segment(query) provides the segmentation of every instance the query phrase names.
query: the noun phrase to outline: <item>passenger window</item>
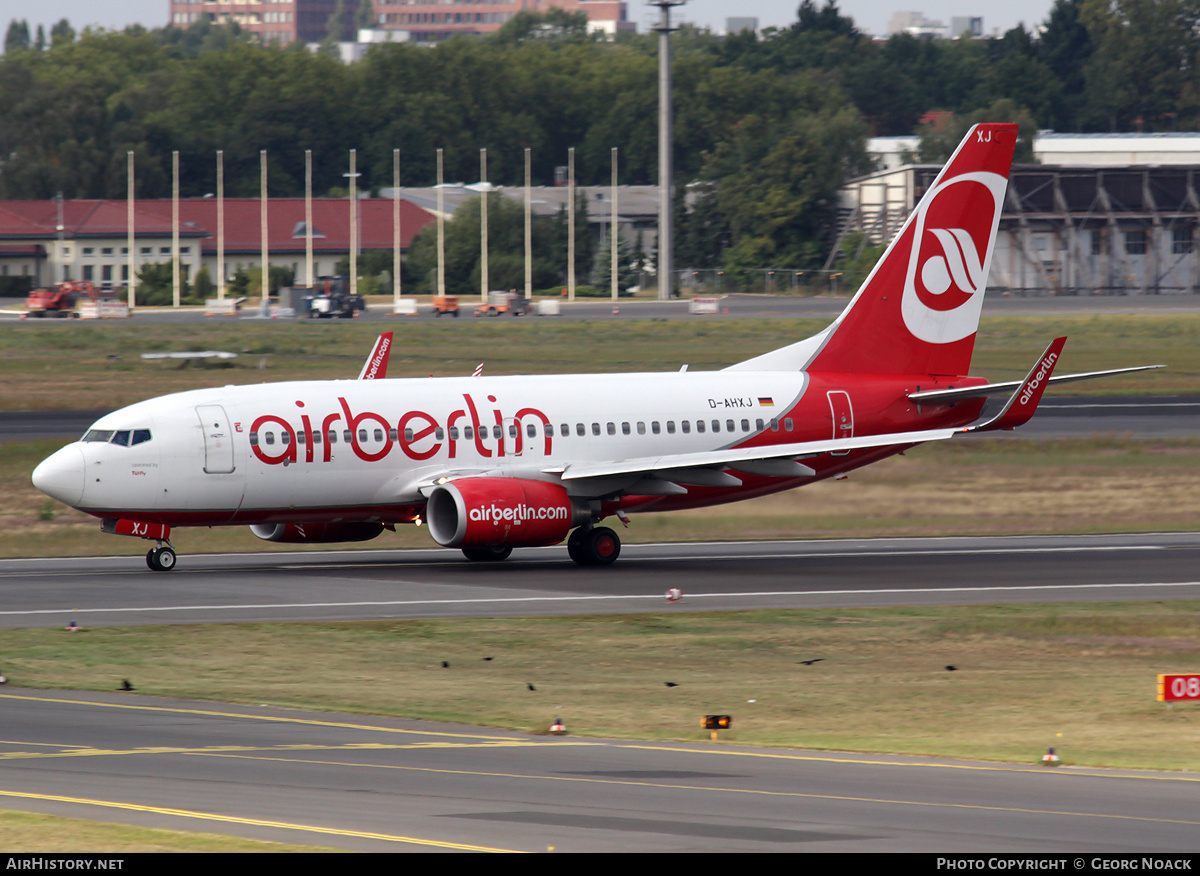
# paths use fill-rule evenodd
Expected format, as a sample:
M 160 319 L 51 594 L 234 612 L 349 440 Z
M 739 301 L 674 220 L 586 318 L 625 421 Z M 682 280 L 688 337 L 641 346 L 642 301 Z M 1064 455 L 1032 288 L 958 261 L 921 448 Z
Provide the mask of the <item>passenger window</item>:
M 397 428 L 392 427 L 394 428 L 390 428 L 388 434 L 390 442 L 394 442 L 398 440 Z
M 435 439 L 440 442 L 444 439 L 445 433 L 441 427 L 435 427 Z
M 280 440 L 283 445 L 290 445 L 291 441 L 291 437 L 290 433 L 286 432 L 281 432 L 280 436 Z
M 322 444 L 322 433 L 319 431 L 313 431 L 313 444 Z
M 464 436 L 466 440 L 473 440 L 473 427 L 469 426 L 465 426 L 463 432 Z
M 714 433 L 720 433 L 720 421 L 715 419 L 711 421 L 711 431 Z
M 257 432 L 251 432 L 249 436 L 250 446 L 257 446 L 259 443 L 259 437 Z
M 595 436 L 599 436 L 601 433 L 600 424 L 593 422 L 592 425 L 592 434 Z
M 777 418 L 772 418 L 770 421 L 770 429 L 777 432 L 779 429 L 779 423 Z
M 631 428 L 629 422 L 623 422 L 621 429 L 623 435 L 631 435 Z
M 743 432 L 747 432 L 750 431 L 750 427 L 749 422 L 746 418 L 741 421 L 741 427 Z
M 616 430 L 615 423 L 611 422 L 607 422 L 607 434 L 611 436 L 616 435 Z
M 494 425 L 492 428 L 492 435 L 495 440 L 501 440 L 503 435 L 502 429 L 500 425 Z
M 508 429 L 509 437 L 515 439 L 518 435 L 518 426 L 514 423 L 509 425 Z
M 268 431 L 265 435 L 265 445 L 274 445 L 275 441 L 274 433 Z
M 705 421 L 699 419 L 696 423 L 696 433 L 703 434 L 706 430 L 706 426 Z
M 459 441 L 459 429 L 457 426 L 449 427 L 449 434 L 450 440 L 455 441 Z
M 410 443 L 414 440 L 414 434 L 412 428 L 406 428 L 404 432 L 404 438 L 405 442 Z
M 346 443 L 352 443 L 353 439 L 352 431 L 348 429 L 343 431 L 343 441 Z
M 576 434 L 580 437 L 584 437 L 586 432 L 584 423 L 577 423 L 576 430 Z
M 784 423 L 785 430 L 789 432 L 793 431 L 793 420 L 790 418 L 785 418 Z
M 760 418 L 756 420 L 756 425 L 755 427 L 756 431 L 762 431 L 764 427 L 764 421 Z
M 374 429 L 374 440 L 377 442 L 382 442 L 384 439 L 384 435 L 383 431 L 379 429 Z
M 299 430 L 297 434 L 297 444 L 306 444 L 306 434 L 303 430 Z
M 531 438 L 535 438 L 537 434 L 536 431 L 536 426 L 532 423 L 528 423 L 526 429 L 527 437 Z M 548 423 L 546 429 L 550 428 Z
M 337 434 L 336 430 L 329 430 L 327 435 L 329 444 L 337 444 Z
M 691 426 L 690 421 L 685 420 L 681 421 L 681 425 L 682 433 L 689 434 Z M 671 428 L 672 423 L 668 423 L 668 432 L 674 431 Z

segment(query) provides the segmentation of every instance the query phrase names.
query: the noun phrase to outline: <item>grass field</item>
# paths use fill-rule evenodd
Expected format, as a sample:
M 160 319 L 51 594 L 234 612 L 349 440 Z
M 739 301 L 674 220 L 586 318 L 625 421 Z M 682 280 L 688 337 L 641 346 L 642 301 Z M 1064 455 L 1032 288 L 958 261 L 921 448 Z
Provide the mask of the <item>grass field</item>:
M 0 334 L 0 372 L 5 377 L 0 410 L 108 410 L 165 393 L 203 387 L 298 379 L 354 378 L 358 373 L 382 324 L 344 321 L 291 323 L 265 320 L 172 325 L 152 329 L 136 325 L 93 325 L 67 321 L 5 328 Z M 383 324 L 397 332 L 388 375 L 396 377 L 469 375 L 481 360 L 487 374 L 649 371 L 720 368 L 814 334 L 827 324 L 821 321 L 784 319 L 557 321 L 545 320 L 461 320 Z M 1066 333 L 1069 338 L 1059 373 L 1166 363 L 1164 370 L 1072 385 L 1070 393 L 1200 393 L 1200 315 L 1036 317 L 985 318 L 977 340 L 974 372 L 995 380 L 1020 379 L 1051 338 Z M 225 365 L 195 366 L 167 360 L 141 361 L 141 352 L 221 350 L 239 353 L 239 358 Z
M 19 686 L 111 691 L 126 677 L 144 694 L 391 715 L 543 733 L 558 716 L 572 734 L 658 740 L 704 740 L 698 719 L 706 713 L 731 713 L 734 727 L 721 738 L 741 744 L 934 755 L 1033 762 L 1052 744 L 1068 764 L 1200 770 L 1200 707 L 1156 703 L 1156 673 L 1194 669 L 1200 657 L 1200 602 L 1155 603 L 761 611 L 692 614 L 666 605 L 657 613 L 618 616 L 147 627 L 83 631 L 29 630 L 0 632 L 6 675 Z

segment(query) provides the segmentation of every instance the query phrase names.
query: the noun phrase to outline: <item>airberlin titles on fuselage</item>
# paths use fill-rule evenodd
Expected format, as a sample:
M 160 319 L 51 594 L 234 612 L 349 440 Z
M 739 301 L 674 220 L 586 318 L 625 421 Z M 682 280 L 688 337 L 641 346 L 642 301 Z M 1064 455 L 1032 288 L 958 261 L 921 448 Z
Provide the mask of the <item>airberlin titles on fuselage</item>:
M 257 417 L 250 427 L 252 452 L 262 462 L 269 465 L 297 463 L 300 447 L 304 450 L 304 462 L 330 462 L 338 439 L 335 425 L 340 423 L 344 441 L 359 459 L 368 462 L 377 462 L 387 457 L 395 445 L 410 459 L 421 461 L 434 457 L 445 445 L 449 459 L 456 459 L 460 421 L 465 421 L 461 432 L 463 440 L 472 441 L 480 458 L 504 457 L 506 453 L 505 430 L 506 417 L 499 408 L 492 409 L 493 423 L 489 424 L 481 420 L 478 406 L 470 394 L 462 393 L 463 407 L 450 412 L 442 421 L 430 413 L 419 410 L 406 411 L 394 424 L 385 416 L 372 410 L 354 414 L 346 397 L 336 397 L 339 410 L 321 416 L 319 426 L 314 427 L 313 418 L 306 411 L 306 403 L 297 399 L 295 406 L 300 412 L 300 429 L 280 415 L 266 414 Z M 540 422 L 545 456 L 551 455 L 553 439 L 548 428 L 549 418 L 539 409 L 525 406 L 507 420 L 514 428 L 507 433 L 512 442 L 508 450 L 514 455 L 521 455 L 524 449 L 525 424 L 534 420 Z M 262 427 L 269 424 L 277 425 L 282 431 L 283 449 L 275 455 L 265 448 L 258 436 Z M 388 439 L 377 450 L 367 450 L 359 429 L 368 423 L 378 426 Z M 494 449 L 485 443 L 489 427 L 495 441 Z M 498 398 L 488 394 L 487 401 L 495 405 Z M 241 423 L 235 423 L 235 431 L 241 431 Z M 317 460 L 317 450 L 323 447 Z

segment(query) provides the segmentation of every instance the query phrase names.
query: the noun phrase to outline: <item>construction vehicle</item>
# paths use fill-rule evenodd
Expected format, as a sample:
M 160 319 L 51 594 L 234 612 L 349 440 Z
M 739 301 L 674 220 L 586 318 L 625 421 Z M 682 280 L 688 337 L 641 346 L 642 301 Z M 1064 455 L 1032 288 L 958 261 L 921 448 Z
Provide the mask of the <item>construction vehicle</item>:
M 355 318 L 360 310 L 365 309 L 365 301 L 362 296 L 350 294 L 347 278 L 343 276 L 318 277 L 318 284 L 313 288 L 313 293 L 303 299 L 310 318 Z
M 456 318 L 459 316 L 459 298 L 456 296 L 434 296 L 432 300 L 432 309 L 435 317 L 439 317 L 445 314 L 449 314 Z
M 520 316 L 529 312 L 530 306 L 530 300 L 515 292 L 507 292 L 491 291 L 488 302 L 476 305 L 475 316 L 499 316 L 504 313 L 510 313 L 515 316 Z
M 47 317 L 68 318 L 77 317 L 76 305 L 83 300 L 97 301 L 112 297 L 112 293 L 99 290 L 88 281 L 66 281 L 52 286 L 31 291 L 26 300 L 27 316 L 31 318 L 42 318 Z

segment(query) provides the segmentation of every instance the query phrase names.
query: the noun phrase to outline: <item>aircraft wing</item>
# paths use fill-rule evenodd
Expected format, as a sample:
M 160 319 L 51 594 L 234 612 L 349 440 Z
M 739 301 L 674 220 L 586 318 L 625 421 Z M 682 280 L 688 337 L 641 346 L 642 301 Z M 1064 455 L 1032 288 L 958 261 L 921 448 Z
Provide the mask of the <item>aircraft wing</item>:
M 713 485 L 736 485 L 736 478 L 721 471 L 728 468 L 739 470 L 739 464 L 747 464 L 746 472 L 770 473 L 769 465 L 780 465 L 777 476 L 813 476 L 817 472 L 796 460 L 828 453 L 886 446 L 909 445 L 949 439 L 957 435 L 1001 429 L 1012 429 L 1024 424 L 1033 416 L 1047 387 L 1066 341 L 1065 336 L 1054 340 L 1034 364 L 1024 380 L 1020 382 L 1001 411 L 986 421 L 968 426 L 762 446 L 666 455 L 625 460 L 571 464 L 559 469 L 550 469 L 545 472 L 559 474 L 563 481 L 620 476 L 639 475 L 665 481 Z
M 739 463 L 786 462 L 833 452 L 893 445 L 908 445 L 948 439 L 962 432 L 961 428 L 942 429 L 893 433 L 878 435 L 677 454 L 599 462 L 573 463 L 562 468 L 547 469 L 545 473 L 557 473 L 565 481 L 589 478 L 639 474 L 673 480 L 672 474 L 680 475 L 679 481 L 697 483 L 688 476 L 699 474 L 696 470 L 709 469 L 716 473 L 725 468 L 737 469 Z M 798 463 L 790 474 L 797 476 L 812 476 L 816 471 Z
M 386 378 L 389 357 L 394 335 L 394 332 L 385 332 L 379 336 L 361 371 L 358 379 L 363 380 Z

